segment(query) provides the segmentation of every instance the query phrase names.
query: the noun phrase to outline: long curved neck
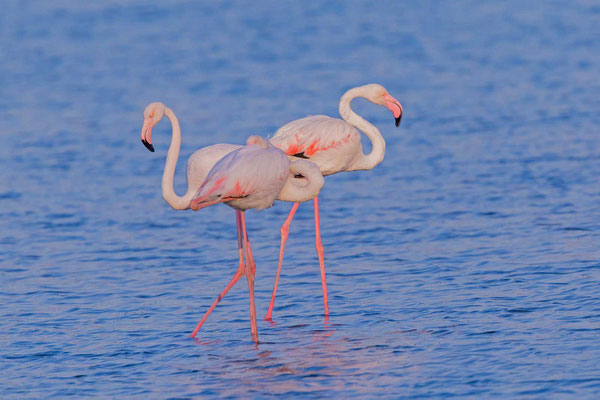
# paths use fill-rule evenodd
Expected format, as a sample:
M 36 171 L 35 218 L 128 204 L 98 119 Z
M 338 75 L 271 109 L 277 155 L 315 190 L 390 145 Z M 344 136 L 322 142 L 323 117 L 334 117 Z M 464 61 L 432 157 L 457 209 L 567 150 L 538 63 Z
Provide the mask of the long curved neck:
M 189 208 L 189 204 L 194 194 L 189 191 L 182 197 L 177 196 L 174 190 L 173 181 L 175 169 L 180 149 L 181 139 L 181 129 L 177 118 L 172 110 L 167 107 L 165 114 L 170 120 L 172 127 L 172 137 L 170 146 L 168 151 L 164 170 L 162 178 L 162 194 L 164 199 L 173 209 L 180 210 L 184 210 Z
M 298 160 L 290 163 L 290 175 L 286 183 L 277 198 L 279 201 L 302 202 L 310 200 L 318 195 L 324 184 L 324 179 L 319 169 L 314 163 L 304 160 Z M 302 175 L 303 178 L 295 178 L 296 175 Z
M 352 164 L 348 170 L 368 170 L 373 168 L 383 160 L 386 146 L 385 141 L 377 128 L 366 120 L 357 114 L 351 109 L 350 104 L 353 99 L 357 97 L 365 97 L 362 92 L 360 87 L 348 90 L 341 98 L 339 105 L 339 112 L 343 119 L 364 133 L 370 140 L 372 145 L 372 149 L 370 153 L 366 155 L 364 154 Z

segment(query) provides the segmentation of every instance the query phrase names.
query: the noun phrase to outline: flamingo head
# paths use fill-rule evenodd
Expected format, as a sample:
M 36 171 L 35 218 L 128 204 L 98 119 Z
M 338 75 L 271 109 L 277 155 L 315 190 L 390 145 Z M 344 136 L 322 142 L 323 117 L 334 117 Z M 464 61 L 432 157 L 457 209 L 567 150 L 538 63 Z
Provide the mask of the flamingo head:
M 152 129 L 162 118 L 165 114 L 167 109 L 163 103 L 157 102 L 153 102 L 147 106 L 144 112 L 144 121 L 141 133 L 141 141 L 149 151 L 154 152 L 154 148 L 151 141 L 151 135 Z
M 371 84 L 363 86 L 363 90 L 366 92 L 364 97 L 376 104 L 384 106 L 388 108 L 393 114 L 395 118 L 395 124 L 397 128 L 399 126 L 402 118 L 403 109 L 400 103 L 392 96 L 388 92 L 383 86 L 376 84 Z

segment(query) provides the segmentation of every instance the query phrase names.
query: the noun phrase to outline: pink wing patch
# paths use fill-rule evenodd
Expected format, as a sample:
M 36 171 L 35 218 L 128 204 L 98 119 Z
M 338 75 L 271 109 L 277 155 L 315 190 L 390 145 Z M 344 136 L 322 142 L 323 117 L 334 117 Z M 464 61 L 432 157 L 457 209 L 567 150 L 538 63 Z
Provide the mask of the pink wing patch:
M 293 155 L 301 153 L 309 157 L 317 153 L 318 152 L 327 150 L 331 148 L 335 148 L 345 143 L 348 143 L 351 139 L 351 134 L 349 133 L 341 140 L 336 141 L 334 140 L 321 146 L 321 138 L 318 138 L 310 143 L 308 146 L 307 143 L 300 143 L 301 139 L 297 134 L 295 136 L 296 142 L 291 143 L 285 151 L 287 155 Z
M 190 203 L 190 208 L 196 211 L 200 209 L 210 205 L 215 204 L 219 200 L 210 199 L 212 195 L 220 189 L 223 185 L 226 179 L 224 176 L 220 178 L 216 179 L 212 186 L 208 189 L 205 190 L 204 186 L 201 186 L 198 191 L 195 198 L 192 199 Z
M 320 150 L 324 150 L 324 147 L 323 149 L 319 148 L 320 139 L 316 139 L 316 140 L 312 142 L 312 143 L 304 152 L 304 153 L 306 156 L 310 156 L 314 154 L 318 151 Z
M 297 143 L 291 143 L 286 152 L 287 155 L 292 155 L 297 154 L 302 152 L 299 144 Z
M 214 193 L 221 188 L 221 187 L 223 183 L 226 179 L 225 177 L 221 177 L 216 180 L 213 185 L 204 195 L 204 196 L 208 196 Z
M 242 197 L 246 195 L 246 193 L 242 188 L 239 181 L 236 181 L 233 192 L 231 194 L 230 193 L 228 197 Z

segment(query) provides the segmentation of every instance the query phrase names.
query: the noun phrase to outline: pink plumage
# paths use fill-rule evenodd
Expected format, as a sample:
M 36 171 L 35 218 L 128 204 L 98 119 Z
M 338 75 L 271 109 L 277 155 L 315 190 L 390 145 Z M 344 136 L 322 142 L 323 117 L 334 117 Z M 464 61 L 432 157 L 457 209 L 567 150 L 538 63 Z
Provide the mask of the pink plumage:
M 350 102 L 357 97 L 362 97 L 376 104 L 384 106 L 394 114 L 396 127 L 400 123 L 403 109 L 399 102 L 389 94 L 385 88 L 377 84 L 370 84 L 348 90 L 340 99 L 339 110 L 343 120 L 322 115 L 310 116 L 290 122 L 278 129 L 271 141 L 277 147 L 283 150 L 292 159 L 303 158 L 315 163 L 324 176 L 344 171 L 371 170 L 383 160 L 385 153 L 385 141 L 377 128 L 350 109 Z M 315 232 L 315 246 L 318 254 L 321 276 L 325 316 L 329 315 L 324 262 L 324 249 L 321 242 L 319 224 L 318 197 L 314 197 Z M 270 304 L 265 319 L 271 319 L 282 263 L 285 243 L 287 239 L 290 224 L 299 205 L 295 203 L 281 229 L 281 242 L 279 262 Z M 363 153 L 359 131 L 363 132 L 371 141 L 372 149 L 368 155 Z
M 321 115 L 307 117 L 293 121 L 278 129 L 271 141 L 277 147 L 281 149 L 289 156 L 294 156 L 300 158 L 307 158 L 318 165 L 323 175 L 329 175 L 349 168 L 356 157 L 362 154 L 361 140 L 359 131 L 352 125 L 345 121 Z
M 249 288 L 251 331 L 252 338 L 256 343 L 258 339 L 255 305 L 254 300 L 254 281 L 256 266 L 254 262 L 246 229 L 244 210 L 252 208 L 261 209 L 271 206 L 276 198 L 286 201 L 301 202 L 313 199 L 323 187 L 324 181 L 319 169 L 315 164 L 305 160 L 289 161 L 285 153 L 258 136 L 250 136 L 245 147 L 228 144 L 217 144 L 200 149 L 189 158 L 187 166 L 188 189 L 184 196 L 177 196 L 173 189 L 173 179 L 181 142 L 181 132 L 179 123 L 173 111 L 161 103 L 152 103 L 144 110 L 144 122 L 141 133 L 141 141 L 151 152 L 155 151 L 151 140 L 152 128 L 166 115 L 172 123 L 172 136 L 161 184 L 163 197 L 173 209 L 182 210 L 190 208 L 197 209 L 223 202 L 236 209 L 236 221 L 238 237 L 238 252 L 239 260 L 238 269 L 229 283 L 222 291 L 206 312 L 191 334 L 193 338 L 215 307 L 245 273 L 247 277 Z
M 240 148 L 229 153 L 216 163 L 190 203 L 191 208 L 195 210 L 214 204 L 223 202 L 235 209 L 240 210 L 255 209 L 260 210 L 271 206 L 283 188 L 288 178 L 290 161 L 282 151 L 258 136 L 251 136 L 248 140 L 248 145 Z
M 284 248 L 291 222 L 300 202 L 314 197 L 315 233 L 315 243 L 320 265 L 325 315 L 329 315 L 324 264 L 324 251 L 320 236 L 318 204 L 318 194 L 323 184 L 322 176 L 344 171 L 372 169 L 383 160 L 385 153 L 385 141 L 376 127 L 352 111 L 350 104 L 354 98 L 361 97 L 389 109 L 394 115 L 396 126 L 401 122 L 403 106 L 380 85 L 370 84 L 348 90 L 340 99 L 339 110 L 342 120 L 320 115 L 303 118 L 286 124 L 277 131 L 270 142 L 287 154 L 296 166 L 287 169 L 285 174 L 272 167 L 285 165 L 283 153 L 277 153 L 273 147 L 261 138 L 249 139 L 248 146 L 242 148 L 225 144 L 210 146 L 195 153 L 188 162 L 188 192 L 181 198 L 173 192 L 173 176 L 180 146 L 180 126 L 173 112 L 160 103 L 150 104 L 144 113 L 144 125 L 142 129 L 141 140 L 149 150 L 154 151 L 151 139 L 151 128 L 166 114 L 173 124 L 173 134 L 163 175 L 163 197 L 174 209 L 199 208 L 223 202 L 236 209 L 239 236 L 244 231 L 244 241 L 247 241 L 243 211 L 252 208 L 262 209 L 271 206 L 278 195 L 284 200 L 296 202 L 281 229 L 281 241 L 279 263 L 270 305 L 265 319 L 271 318 L 277 286 L 282 264 Z M 240 268 L 230 283 L 211 307 L 195 330 L 193 336 L 222 297 L 238 279 L 243 268 L 243 261 L 240 257 Z M 359 130 L 371 140 L 372 150 L 367 154 L 363 154 Z M 255 320 L 252 322 L 253 339 L 257 340 Z M 311 176 L 306 186 L 304 171 Z M 251 309 L 253 309 L 253 295 L 251 295 Z M 321 170 L 315 174 L 314 168 Z
M 256 314 L 254 302 L 254 284 L 255 266 L 246 229 L 244 211 L 253 208 L 259 210 L 272 206 L 275 199 L 280 195 L 298 199 L 311 198 L 317 195 L 324 183 L 317 166 L 307 161 L 290 162 L 286 154 L 259 136 L 249 136 L 246 145 L 227 154 L 213 166 L 190 203 L 190 208 L 196 210 L 220 203 L 224 203 L 236 209 L 236 218 L 238 229 L 238 239 L 240 262 L 238 270 L 228 285 L 211 306 L 190 336 L 194 337 L 209 315 L 221 299 L 239 279 L 245 273 L 248 279 L 250 296 L 251 329 L 253 340 L 258 341 Z M 247 272 L 245 272 L 242 251 L 248 265 Z M 302 175 L 301 182 L 297 182 L 296 174 Z

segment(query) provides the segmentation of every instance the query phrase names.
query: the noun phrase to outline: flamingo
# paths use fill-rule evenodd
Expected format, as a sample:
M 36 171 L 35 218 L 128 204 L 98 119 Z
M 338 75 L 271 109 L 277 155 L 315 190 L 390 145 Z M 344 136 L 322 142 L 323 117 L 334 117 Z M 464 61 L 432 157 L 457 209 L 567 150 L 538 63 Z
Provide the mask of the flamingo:
M 376 104 L 387 107 L 394 115 L 396 128 L 400 124 L 403 110 L 401 105 L 383 86 L 376 84 L 370 84 L 349 89 L 340 99 L 339 112 L 343 120 L 322 115 L 310 116 L 290 122 L 277 130 L 270 143 L 283 150 L 292 160 L 307 159 L 315 163 L 320 169 L 324 176 L 344 171 L 371 170 L 383 160 L 385 152 L 385 141 L 377 128 L 353 111 L 350 106 L 351 101 L 358 97 L 362 97 Z M 324 249 L 321 242 L 319 220 L 318 195 L 314 199 L 315 243 L 320 267 L 324 306 L 324 313 L 327 319 L 329 313 L 324 262 Z M 300 203 L 295 203 L 280 230 L 281 237 L 279 261 L 270 304 L 264 320 L 271 320 L 278 283 L 282 266 L 284 250 L 289 231 L 289 227 Z M 371 140 L 372 149 L 369 154 L 363 154 L 359 129 Z
M 175 194 L 173 187 L 173 178 L 180 147 L 181 135 L 179 123 L 173 111 L 161 103 L 151 103 L 144 112 L 144 123 L 142 129 L 142 142 L 151 151 L 155 151 L 150 138 L 152 129 L 166 114 L 172 124 L 172 138 L 168 153 L 162 180 L 162 189 L 163 197 L 171 207 L 178 210 L 190 209 L 197 210 L 217 203 L 225 203 L 236 210 L 236 222 L 238 230 L 238 244 L 239 266 L 234 276 L 210 307 L 190 336 L 195 337 L 198 331 L 216 306 L 227 293 L 245 273 L 248 280 L 250 295 L 251 334 L 254 341 L 258 341 L 254 295 L 254 276 L 256 267 L 254 262 L 246 229 L 244 210 L 253 208 L 260 209 L 270 207 L 275 199 L 293 202 L 303 202 L 313 199 L 320 191 L 324 184 L 324 180 L 317 165 L 305 160 L 290 161 L 282 151 L 276 148 L 259 136 L 252 136 L 248 139 L 245 147 L 228 144 L 216 144 L 196 151 L 189 159 L 187 172 L 188 188 L 184 196 L 180 197 Z M 244 255 L 248 266 L 248 273 L 244 270 Z
M 316 164 L 303 160 L 290 162 L 285 153 L 259 136 L 250 136 L 245 146 L 230 152 L 215 164 L 191 201 L 190 208 L 196 211 L 215 204 L 224 203 L 236 210 L 236 219 L 238 234 L 239 267 L 231 281 L 213 303 L 191 334 L 194 337 L 208 316 L 228 291 L 245 274 L 242 255 L 242 236 L 245 260 L 248 267 L 246 273 L 249 289 L 251 329 L 252 339 L 258 343 L 256 315 L 254 299 L 254 282 L 256 267 L 252 254 L 247 232 L 244 212 L 248 209 L 260 210 L 272 206 L 276 198 L 286 201 L 307 201 L 317 196 L 325 182 Z

